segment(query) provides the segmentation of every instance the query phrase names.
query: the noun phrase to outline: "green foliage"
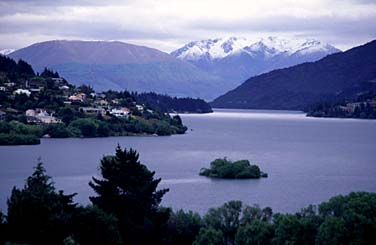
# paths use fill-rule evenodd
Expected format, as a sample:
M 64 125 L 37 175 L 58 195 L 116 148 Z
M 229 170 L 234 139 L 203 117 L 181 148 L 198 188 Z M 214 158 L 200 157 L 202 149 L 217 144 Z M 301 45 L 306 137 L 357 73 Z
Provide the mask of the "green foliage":
M 376 239 L 376 194 L 363 192 L 353 192 L 346 196 L 341 196 L 341 195 L 331 198 L 330 200 L 319 205 L 319 214 L 324 219 L 324 223 L 320 226 L 319 233 L 319 239 L 328 238 L 331 234 L 333 239 L 342 240 L 344 237 L 347 242 L 358 243 L 362 240 L 366 244 L 372 244 Z M 338 233 L 338 237 L 334 237 L 334 231 L 341 229 L 343 234 Z
M 121 244 L 121 239 L 117 224 L 118 221 L 114 215 L 108 214 L 102 210 L 95 206 L 88 206 L 86 207 L 78 207 L 75 212 L 73 219 L 73 235 L 72 239 L 79 244 Z
M 42 129 L 40 127 L 33 125 L 27 125 L 23 123 L 15 121 L 9 122 L 0 122 L 0 145 L 25 145 L 40 144 L 40 138 L 43 133 Z
M 160 234 L 163 234 L 163 229 L 166 228 L 169 210 L 160 210 L 159 205 L 163 196 L 169 189 L 156 190 L 161 179 L 154 179 L 154 172 L 149 171 L 146 166 L 140 163 L 138 153 L 131 149 L 129 151 L 123 150 L 118 145 L 115 156 L 105 156 L 101 161 L 100 168 L 103 179 L 101 180 L 93 177 L 93 181 L 89 184 L 99 196 L 90 197 L 92 203 L 105 211 L 116 216 L 119 221 L 119 227 L 123 241 L 130 244 L 148 242 L 161 240 Z
M 168 242 L 172 244 L 188 245 L 192 244 L 198 234 L 200 230 L 204 225 L 201 217 L 198 213 L 193 213 L 192 211 L 186 212 L 180 210 L 176 212 L 172 212 L 170 217 L 168 221 L 168 233 L 170 237 Z
M 223 234 L 221 230 L 217 230 L 213 228 L 209 227 L 210 228 L 202 228 L 199 233 L 199 234 L 196 239 L 193 243 L 193 245 L 226 245 Z
M 209 113 L 213 111 L 210 105 L 202 99 L 184 98 L 171 97 L 167 95 L 162 95 L 151 92 L 148 93 L 134 94 L 132 95 L 142 103 L 150 106 L 151 108 L 155 109 L 157 108 L 163 112 L 171 113 L 172 112 L 178 112 L 185 113 L 183 112 L 198 113 Z
M 242 226 L 238 228 L 235 238 L 235 244 L 238 245 L 242 245 L 247 244 L 252 245 L 267 244 L 271 244 L 272 239 L 274 236 L 274 229 L 273 225 L 265 221 L 255 220 Z
M 48 134 L 49 135 L 53 138 L 64 138 L 73 137 L 77 137 L 73 130 L 69 130 L 71 129 L 70 127 L 66 127 L 65 125 L 61 123 L 56 123 L 58 124 L 49 124 L 44 127 L 44 134 Z
M 345 244 L 347 240 L 348 242 L 347 235 L 348 231 L 346 229 L 345 222 L 343 218 L 331 217 L 327 217 L 324 222 L 320 225 L 317 238 L 317 242 L 321 244 Z
M 375 105 L 376 101 L 376 90 L 370 90 L 365 93 L 361 93 L 354 98 L 350 99 L 337 101 L 333 102 L 325 102 L 314 105 L 307 109 L 307 116 L 316 117 L 328 117 L 349 118 L 372 119 L 376 119 L 376 109 Z
M 22 243 L 39 244 L 56 244 L 61 242 L 64 238 L 68 236 L 69 224 L 70 217 L 72 216 L 75 206 L 72 201 L 74 195 L 64 195 L 62 191 L 57 192 L 50 179 L 50 177 L 45 174 L 45 170 L 41 162 L 36 167 L 34 172 L 31 176 L 27 178 L 25 186 L 21 189 L 14 187 L 10 197 L 7 202 L 8 208 L 7 222 L 10 241 Z
M 240 218 L 242 210 L 242 205 L 241 201 L 232 201 L 225 203 L 222 207 L 209 209 L 208 213 L 204 217 L 204 221 L 207 227 L 213 227 L 214 229 L 221 230 L 227 243 L 233 243 L 237 230 L 240 224 Z
M 251 165 L 248 160 L 241 160 L 233 162 L 224 158 L 222 159 L 216 159 L 210 163 L 210 169 L 202 168 L 199 175 L 216 178 L 235 179 L 258 178 L 263 177 L 267 177 L 267 174 L 260 171 L 259 167 L 256 165 Z
M 97 136 L 97 130 L 99 126 L 99 121 L 95 119 L 89 118 L 80 118 L 73 121 L 69 124 L 70 127 L 79 129 L 83 137 L 93 137 Z
M 59 72 L 54 72 L 51 70 L 45 67 L 41 74 L 40 75 L 41 77 L 50 78 L 58 78 L 60 77 L 58 73 Z
M 304 226 L 301 219 L 300 219 L 295 215 L 286 214 L 288 215 L 277 215 L 275 218 L 275 236 L 273 240 L 276 244 L 314 244 L 314 240 L 308 240 L 304 239 L 305 237 L 305 233 Z
M 8 134 L 0 133 L 0 145 L 31 145 L 40 144 L 40 138 L 33 135 L 29 135 L 13 134 Z
M 95 92 L 91 86 L 90 85 L 86 85 L 84 84 L 80 86 L 77 89 L 78 92 L 83 93 L 87 95 L 91 95 L 90 94 Z

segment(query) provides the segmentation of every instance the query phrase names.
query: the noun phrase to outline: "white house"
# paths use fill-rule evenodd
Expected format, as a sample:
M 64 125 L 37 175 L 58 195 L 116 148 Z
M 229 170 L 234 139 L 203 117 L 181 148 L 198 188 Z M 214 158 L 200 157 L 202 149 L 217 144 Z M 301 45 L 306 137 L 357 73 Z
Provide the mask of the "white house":
M 129 113 L 129 110 L 121 109 L 111 109 L 110 114 L 117 117 L 128 117 Z
M 23 89 L 18 89 L 14 91 L 13 94 L 27 94 L 25 95 L 30 96 L 31 92 L 29 90 Z

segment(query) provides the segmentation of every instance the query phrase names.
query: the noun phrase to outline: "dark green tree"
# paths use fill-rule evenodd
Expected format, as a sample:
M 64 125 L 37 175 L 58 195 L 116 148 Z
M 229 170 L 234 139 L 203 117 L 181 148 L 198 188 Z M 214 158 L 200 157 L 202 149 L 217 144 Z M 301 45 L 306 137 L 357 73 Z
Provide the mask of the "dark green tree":
M 140 163 L 139 159 L 139 155 L 134 149 L 126 150 L 122 150 L 118 145 L 115 156 L 104 156 L 101 161 L 100 169 L 103 179 L 94 178 L 89 184 L 99 196 L 89 197 L 93 204 L 107 212 L 113 214 L 117 217 L 123 242 L 130 244 L 140 244 L 157 243 L 162 240 L 162 236 L 167 226 L 167 222 L 169 215 L 169 209 L 162 210 L 159 206 L 163 196 L 169 189 L 156 190 L 161 179 L 154 179 L 155 172 L 149 171 L 146 166 Z
M 26 77 L 26 78 L 31 76 L 35 76 L 35 74 L 33 70 L 31 65 L 24 61 L 25 60 L 20 59 L 17 64 L 17 71 L 21 76 Z
M 121 244 L 121 240 L 116 218 L 113 214 L 108 214 L 102 210 L 95 206 L 89 206 L 85 207 L 78 207 L 75 212 L 73 219 L 73 232 L 72 239 L 79 244 L 83 245 L 100 244 L 112 245 L 113 244 Z
M 168 232 L 170 239 L 168 242 L 172 244 L 188 245 L 192 244 L 198 234 L 200 230 L 203 226 L 203 222 L 201 216 L 197 213 L 191 211 L 187 212 L 180 210 L 172 213 L 169 219 L 168 224 Z
M 273 225 L 267 222 L 258 220 L 256 220 L 252 222 L 240 227 L 239 228 L 236 234 L 235 240 L 235 244 L 238 245 L 243 245 L 245 244 L 249 245 L 270 244 L 274 236 L 274 230 Z
M 193 245 L 225 245 L 226 243 L 224 237 L 224 236 L 221 230 L 217 230 L 211 227 L 207 228 L 202 228 L 199 232 L 199 234 L 196 239 L 193 243 Z
M 204 218 L 205 223 L 207 227 L 212 227 L 217 230 L 221 230 L 227 243 L 233 244 L 237 230 L 240 224 L 240 218 L 242 210 L 242 201 L 231 201 L 226 203 L 222 206 L 218 208 L 211 208 L 207 213 Z
M 74 211 L 75 207 L 72 200 L 74 195 L 64 195 L 62 191 L 57 192 L 49 176 L 45 174 L 45 169 L 40 161 L 31 176 L 27 178 L 26 183 L 23 189 L 13 188 L 11 195 L 7 202 L 8 206 L 8 213 L 7 220 L 9 235 L 9 241 L 21 243 L 36 244 L 60 244 L 69 234 L 70 221 Z

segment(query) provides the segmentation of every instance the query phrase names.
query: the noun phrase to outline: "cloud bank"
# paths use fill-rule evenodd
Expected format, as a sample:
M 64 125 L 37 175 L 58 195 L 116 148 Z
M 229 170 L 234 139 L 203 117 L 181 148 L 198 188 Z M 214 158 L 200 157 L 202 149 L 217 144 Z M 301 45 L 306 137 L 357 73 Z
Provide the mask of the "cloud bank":
M 376 0 L 267 0 L 260 1 L 246 0 L 127 0 L 94 1 L 90 0 L 0 0 L 0 49 L 24 47 L 36 42 L 57 39 L 96 40 L 118 40 L 136 44 L 149 46 L 169 52 L 190 41 L 217 37 L 234 36 L 241 36 L 252 38 L 263 36 L 280 36 L 287 37 L 292 36 L 314 38 L 330 43 L 340 48 L 345 49 L 376 39 Z

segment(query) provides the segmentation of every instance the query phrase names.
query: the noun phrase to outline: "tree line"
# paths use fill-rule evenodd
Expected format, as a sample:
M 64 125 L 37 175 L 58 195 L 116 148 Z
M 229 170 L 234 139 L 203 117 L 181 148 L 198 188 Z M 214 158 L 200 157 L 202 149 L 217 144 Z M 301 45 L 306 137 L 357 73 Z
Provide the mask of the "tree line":
M 157 188 L 162 179 L 154 177 L 155 173 L 151 171 L 139 161 L 139 154 L 133 149 L 123 149 L 118 146 L 114 155 L 105 156 L 101 159 L 99 167 L 101 178 L 93 177 L 89 184 L 96 194 L 90 198 L 91 204 L 87 206 L 81 206 L 73 201 L 75 194 L 67 194 L 55 188 L 42 163 L 38 163 L 32 175 L 28 177 L 22 189 L 14 187 L 7 202 L 8 210 L 7 215 L 0 213 L 0 243 L 45 244 L 191 244 L 199 245 L 218 244 L 372 244 L 376 241 L 376 193 L 354 192 L 345 196 L 339 195 L 317 206 L 311 205 L 294 214 L 274 214 L 270 207 L 248 206 L 239 201 L 230 201 L 217 208 L 211 208 L 203 215 L 190 211 L 179 210 L 175 211 L 160 205 L 163 197 L 169 190 Z

